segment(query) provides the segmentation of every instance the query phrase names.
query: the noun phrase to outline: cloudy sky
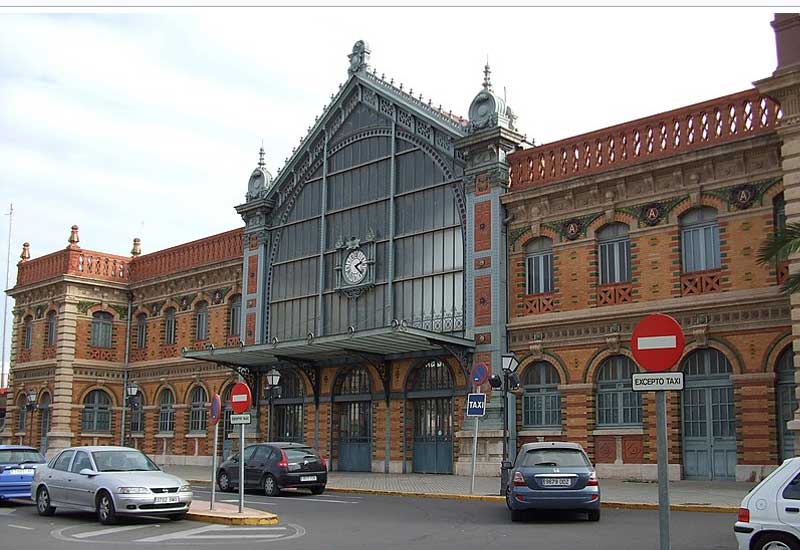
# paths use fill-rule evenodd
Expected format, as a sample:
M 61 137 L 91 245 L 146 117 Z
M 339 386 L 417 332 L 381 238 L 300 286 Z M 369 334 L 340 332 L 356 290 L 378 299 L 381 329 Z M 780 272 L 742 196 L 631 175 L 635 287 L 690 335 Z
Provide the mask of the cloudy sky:
M 33 258 L 66 246 L 71 224 L 80 225 L 81 247 L 123 255 L 129 254 L 133 237 L 140 237 L 146 253 L 242 225 L 233 207 L 243 201 L 247 180 L 263 139 L 269 169 L 275 173 L 347 75 L 347 55 L 358 38 L 370 43 L 374 68 L 448 109 L 465 116 L 472 97 L 479 91 L 487 55 L 496 91 L 504 88 L 523 132 L 542 143 L 750 88 L 753 81 L 770 75 L 775 67 L 771 9 L 589 8 L 358 8 L 258 8 L 149 11 L 145 13 L 0 13 L 0 211 L 13 202 L 11 287 L 22 242 L 30 241 Z M 0 218 L 0 266 L 5 267 L 8 216 Z

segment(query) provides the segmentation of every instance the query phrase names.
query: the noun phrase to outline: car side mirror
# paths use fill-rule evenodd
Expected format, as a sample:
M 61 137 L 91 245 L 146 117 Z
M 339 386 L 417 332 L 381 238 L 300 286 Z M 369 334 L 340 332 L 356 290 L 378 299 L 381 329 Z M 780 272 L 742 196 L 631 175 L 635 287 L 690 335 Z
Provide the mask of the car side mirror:
M 513 463 L 511 461 L 505 460 L 506 461 L 502 461 L 501 466 L 502 469 L 510 469 L 513 467 Z
M 99 473 L 98 472 L 89 468 L 85 468 L 80 470 L 79 474 L 82 475 L 88 476 L 90 477 L 95 476 Z

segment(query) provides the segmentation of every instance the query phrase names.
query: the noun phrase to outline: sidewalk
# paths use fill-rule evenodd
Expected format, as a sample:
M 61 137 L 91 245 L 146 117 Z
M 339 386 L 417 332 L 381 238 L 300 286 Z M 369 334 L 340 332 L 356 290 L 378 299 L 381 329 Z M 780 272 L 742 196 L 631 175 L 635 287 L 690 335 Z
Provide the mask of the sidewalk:
M 375 473 L 329 472 L 327 489 L 335 491 L 372 492 L 433 496 L 456 495 L 469 495 L 471 479 L 467 476 L 412 474 L 385 474 Z M 670 502 L 674 507 L 707 508 L 711 511 L 736 511 L 743 497 L 756 484 L 747 482 L 732 482 L 679 481 L 670 483 Z M 600 479 L 603 502 L 609 505 L 619 504 L 634 507 L 641 505 L 648 507 L 658 504 L 658 484 L 653 482 L 638 482 L 608 479 Z M 209 467 L 179 466 L 164 466 L 165 470 L 188 480 L 210 482 L 211 472 Z M 475 495 L 486 496 L 499 496 L 500 478 L 475 477 Z

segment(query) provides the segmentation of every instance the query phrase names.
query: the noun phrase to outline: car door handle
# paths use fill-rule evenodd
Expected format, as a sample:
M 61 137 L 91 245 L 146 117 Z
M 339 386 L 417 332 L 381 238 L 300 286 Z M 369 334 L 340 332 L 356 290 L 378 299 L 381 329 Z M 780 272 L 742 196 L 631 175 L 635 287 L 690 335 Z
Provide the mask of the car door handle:
M 800 512 L 800 508 L 794 507 L 786 507 L 784 511 L 792 513 L 796 513 Z

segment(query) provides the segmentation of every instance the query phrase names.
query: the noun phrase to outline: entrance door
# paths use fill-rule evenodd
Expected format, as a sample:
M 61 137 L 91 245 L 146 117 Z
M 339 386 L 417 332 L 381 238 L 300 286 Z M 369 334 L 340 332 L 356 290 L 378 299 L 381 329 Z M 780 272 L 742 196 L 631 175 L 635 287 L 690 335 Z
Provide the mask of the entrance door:
M 371 401 L 354 401 L 339 404 L 340 409 L 339 426 L 339 446 L 338 469 L 346 471 L 371 471 Z
M 682 394 L 682 433 L 684 478 L 689 479 L 716 480 L 735 479 L 736 457 L 736 438 L 734 392 L 729 376 L 730 366 L 727 360 L 721 352 L 711 349 L 695 351 L 684 360 L 684 371 L 686 375 L 686 386 Z
M 796 396 L 796 384 L 794 378 L 793 353 L 790 346 L 783 352 L 778 360 L 777 369 L 777 383 L 776 387 L 777 415 L 780 457 L 781 461 L 795 456 L 795 448 L 793 432 L 787 428 L 787 423 L 794 418 L 794 414 L 799 405 Z
M 414 433 L 412 471 L 416 473 L 427 473 L 448 474 L 452 473 L 453 452 L 452 433 L 452 398 L 448 397 L 417 399 L 413 400 L 414 420 Z

